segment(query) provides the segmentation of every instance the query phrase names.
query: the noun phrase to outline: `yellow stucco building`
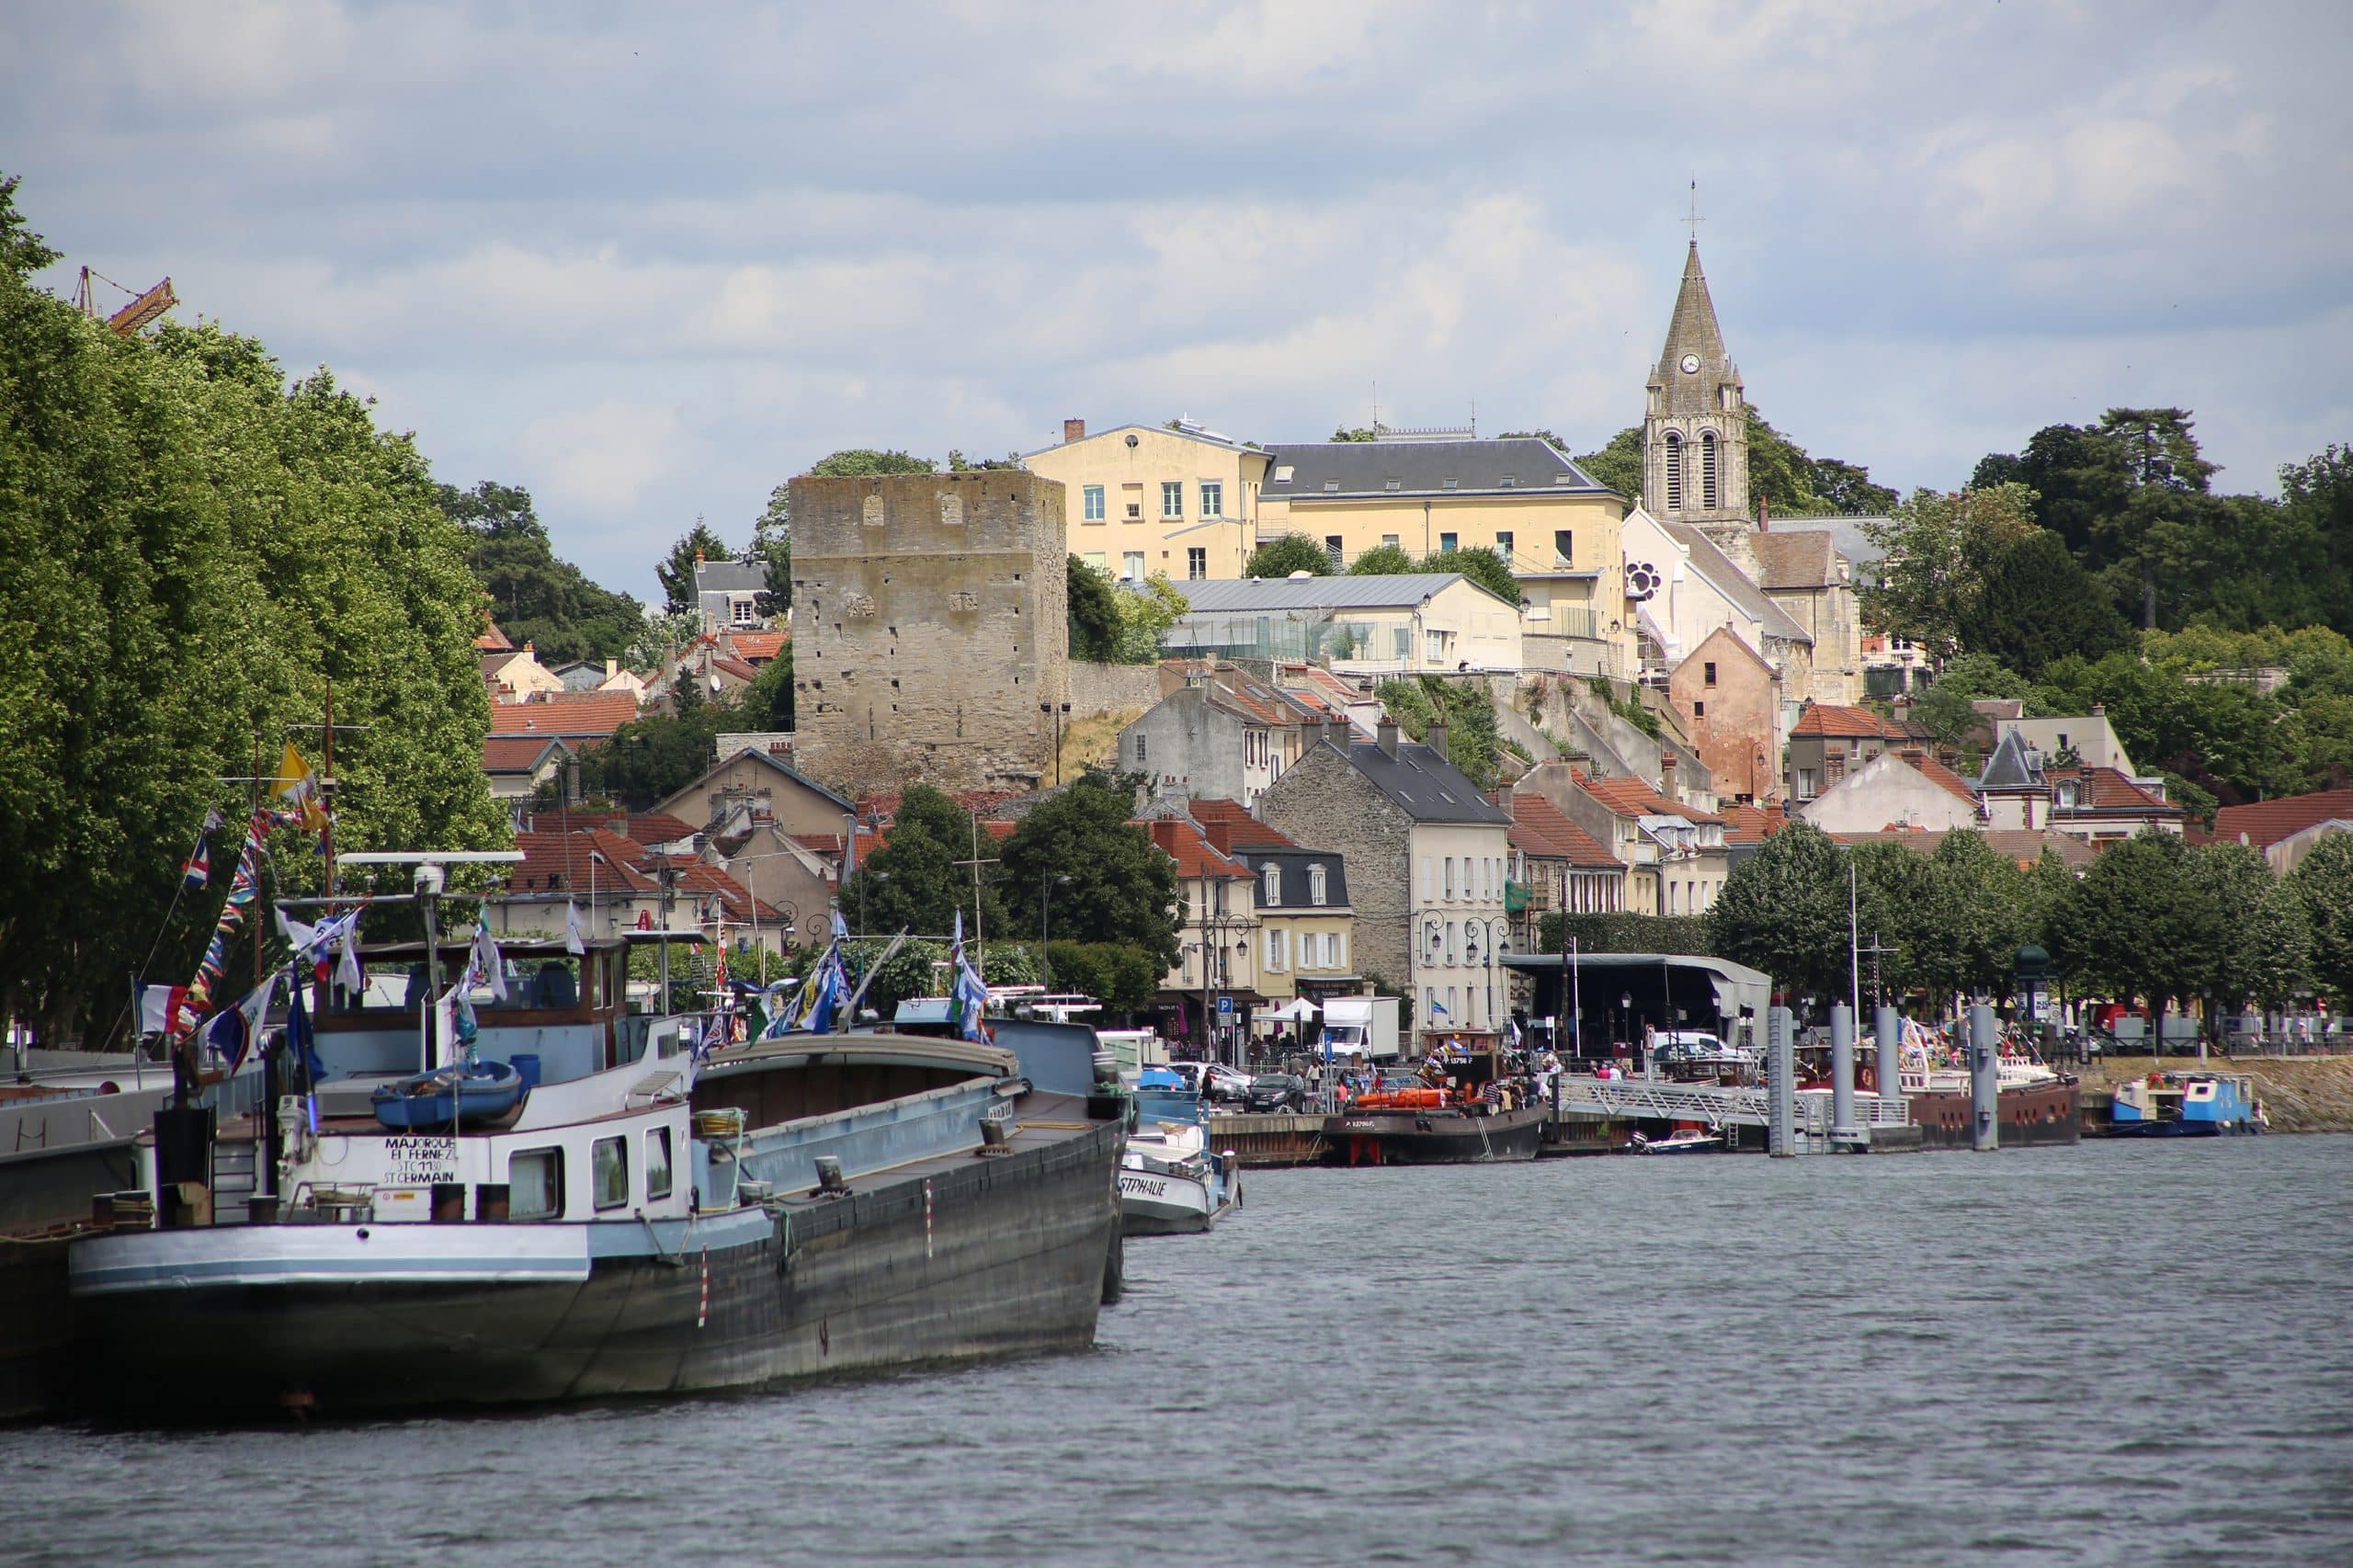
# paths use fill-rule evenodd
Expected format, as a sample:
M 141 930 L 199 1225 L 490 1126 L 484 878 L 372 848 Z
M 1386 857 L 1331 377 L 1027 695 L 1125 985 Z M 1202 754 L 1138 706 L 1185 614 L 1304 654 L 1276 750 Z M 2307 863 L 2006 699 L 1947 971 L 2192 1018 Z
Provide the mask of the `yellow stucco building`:
M 1173 580 L 1236 579 L 1257 540 L 1261 495 L 1269 463 L 1267 454 L 1184 421 L 1178 428 L 1129 424 L 1090 436 L 1083 419 L 1065 420 L 1063 442 L 1024 457 L 1029 471 L 1063 483 L 1066 494 L 1068 550 L 1084 561 L 1120 580 L 1140 580 L 1160 572 Z
M 1595 481 L 1549 441 L 1530 437 L 1498 440 L 1399 437 L 1374 441 L 1275 445 L 1267 449 L 1271 461 L 1259 506 L 1259 538 L 1296 532 L 1316 540 L 1346 565 L 1368 551 L 1391 545 L 1417 559 L 1452 548 L 1496 550 L 1510 563 L 1528 603 L 1522 618 L 1525 666 L 1617 675 L 1631 667 L 1632 632 L 1624 622 L 1622 522 L 1628 501 Z

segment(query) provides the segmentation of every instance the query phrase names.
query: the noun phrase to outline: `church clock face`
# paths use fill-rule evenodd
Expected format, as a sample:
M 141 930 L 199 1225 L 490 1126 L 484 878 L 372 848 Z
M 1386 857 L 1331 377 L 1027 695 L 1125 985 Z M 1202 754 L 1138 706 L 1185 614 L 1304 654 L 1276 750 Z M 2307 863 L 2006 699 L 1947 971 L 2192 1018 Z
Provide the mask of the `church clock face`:
M 1680 361 L 1680 368 L 1684 373 L 1692 374 L 1698 371 L 1700 362 L 1699 357 L 1694 354 L 1687 353 Z

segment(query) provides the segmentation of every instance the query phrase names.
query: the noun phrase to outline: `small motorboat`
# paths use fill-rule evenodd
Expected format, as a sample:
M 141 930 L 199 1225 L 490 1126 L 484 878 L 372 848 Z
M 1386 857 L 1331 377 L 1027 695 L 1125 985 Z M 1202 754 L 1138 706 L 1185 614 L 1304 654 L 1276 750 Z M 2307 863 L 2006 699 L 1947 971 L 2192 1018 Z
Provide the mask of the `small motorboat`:
M 510 1062 L 485 1062 L 472 1064 L 448 1067 L 412 1076 L 375 1089 L 370 1100 L 379 1124 L 392 1131 L 425 1131 L 485 1124 L 509 1113 L 529 1092 L 521 1073 Z
M 1639 1132 L 1634 1134 L 1630 1146 L 1633 1153 L 1653 1155 L 1703 1153 L 1721 1151 L 1724 1145 L 1716 1135 L 1697 1129 L 1688 1128 L 1679 1130 L 1663 1138 L 1654 1140 Z

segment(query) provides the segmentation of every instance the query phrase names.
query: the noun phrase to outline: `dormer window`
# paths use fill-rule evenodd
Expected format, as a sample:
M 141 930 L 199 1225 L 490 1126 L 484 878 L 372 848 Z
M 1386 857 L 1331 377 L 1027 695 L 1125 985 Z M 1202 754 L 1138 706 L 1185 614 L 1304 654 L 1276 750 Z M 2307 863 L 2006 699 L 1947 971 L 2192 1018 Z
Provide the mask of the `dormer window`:
M 1326 872 L 1324 867 L 1319 864 L 1309 867 L 1309 898 L 1311 905 L 1321 906 L 1326 903 Z
M 2074 780 L 2062 780 L 2057 787 L 2057 803 L 2063 809 L 2073 809 L 2077 805 L 2079 790 L 2077 782 Z
M 1262 900 L 1268 906 L 1279 906 L 1281 902 L 1281 872 L 1279 865 L 1270 863 L 1264 867 L 1262 873 Z

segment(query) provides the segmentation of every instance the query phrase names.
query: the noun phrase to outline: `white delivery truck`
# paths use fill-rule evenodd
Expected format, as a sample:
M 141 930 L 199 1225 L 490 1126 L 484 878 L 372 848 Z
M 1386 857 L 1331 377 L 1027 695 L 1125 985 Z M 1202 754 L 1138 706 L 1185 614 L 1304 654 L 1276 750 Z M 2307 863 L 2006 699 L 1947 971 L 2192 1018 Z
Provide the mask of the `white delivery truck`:
M 1400 1052 L 1398 1021 L 1399 998 L 1389 996 L 1345 996 L 1329 998 L 1322 1004 L 1323 1034 L 1329 1039 L 1334 1062 L 1347 1062 L 1360 1052 L 1370 1063 L 1396 1059 Z

